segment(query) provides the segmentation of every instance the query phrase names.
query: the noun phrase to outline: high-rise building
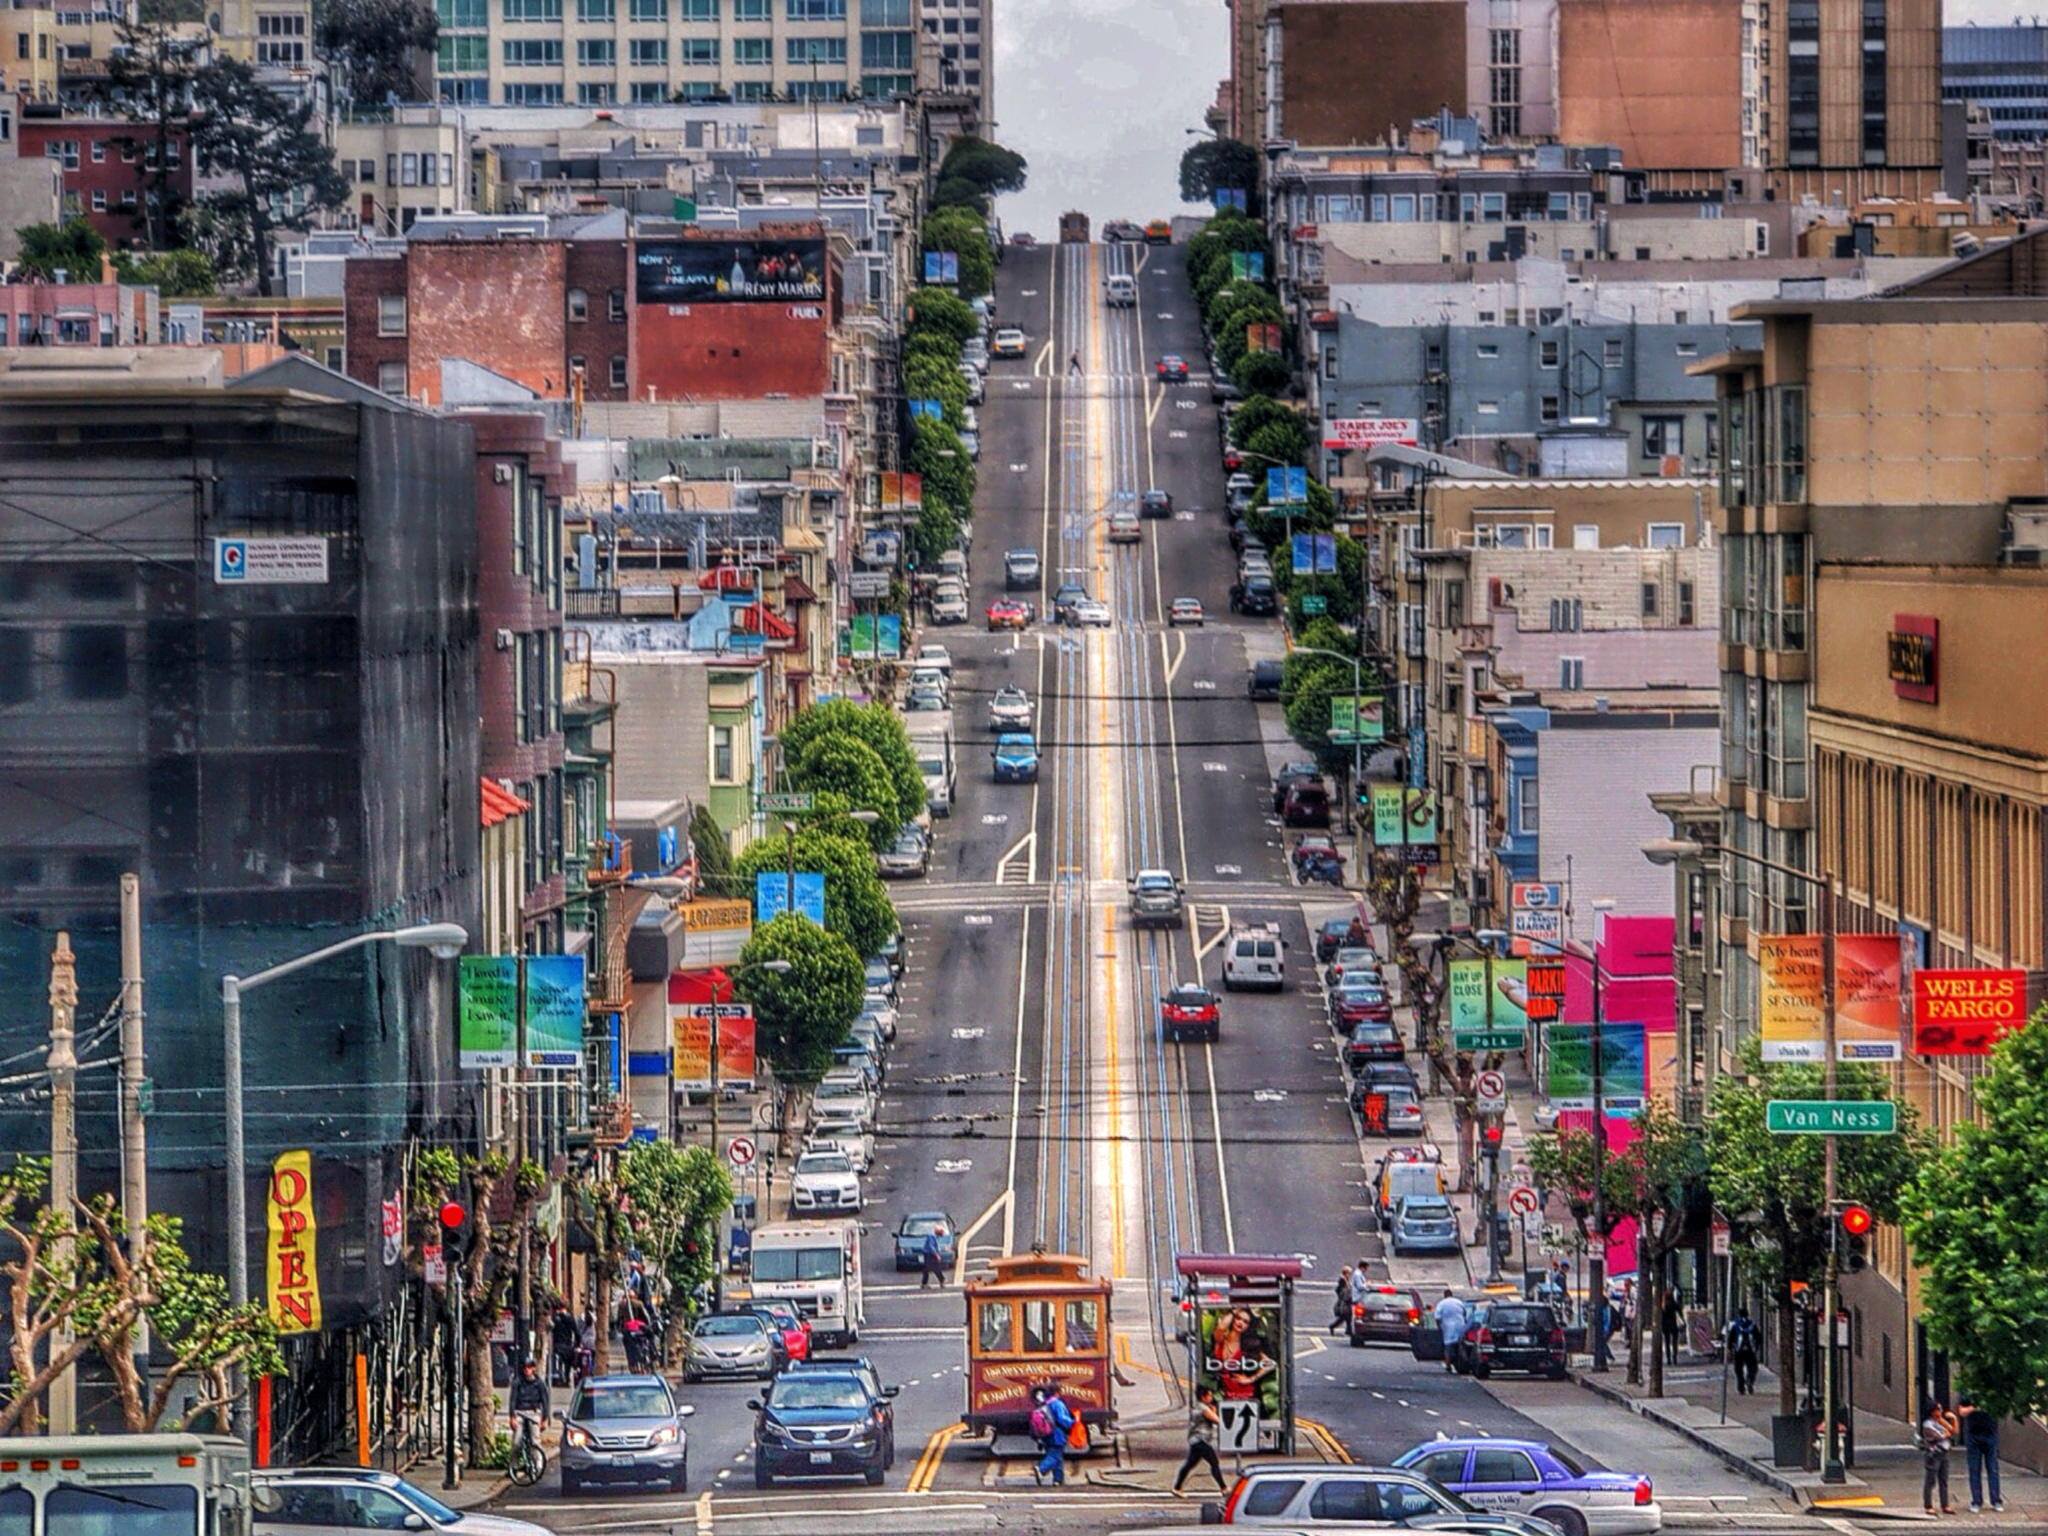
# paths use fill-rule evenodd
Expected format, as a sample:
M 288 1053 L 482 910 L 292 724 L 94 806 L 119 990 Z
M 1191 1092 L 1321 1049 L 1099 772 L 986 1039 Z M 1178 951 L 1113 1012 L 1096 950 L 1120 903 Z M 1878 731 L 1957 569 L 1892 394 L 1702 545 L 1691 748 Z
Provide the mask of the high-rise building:
M 1953 27 L 1943 29 L 1942 100 L 1981 105 L 1988 115 L 1992 137 L 2003 142 L 2048 139 L 2048 28 L 2038 24 Z
M 1782 196 L 1813 195 L 1833 204 L 1876 195 L 1926 195 L 1941 188 L 1943 159 L 1941 99 L 1942 41 L 1939 0 L 1780 0 L 1759 23 L 1759 145 L 1772 187 Z
M 995 51 L 992 31 L 993 0 L 920 0 L 919 16 L 927 50 L 935 49 L 936 85 L 942 92 L 972 96 L 979 99 L 981 121 L 986 124 L 995 122 L 993 90 Z

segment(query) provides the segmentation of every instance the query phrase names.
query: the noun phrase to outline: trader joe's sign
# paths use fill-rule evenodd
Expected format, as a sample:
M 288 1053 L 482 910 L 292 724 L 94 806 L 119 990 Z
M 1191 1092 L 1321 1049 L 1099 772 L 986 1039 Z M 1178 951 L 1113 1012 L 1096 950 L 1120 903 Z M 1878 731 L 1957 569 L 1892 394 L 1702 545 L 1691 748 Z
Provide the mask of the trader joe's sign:
M 2026 973 L 2021 970 L 1981 969 L 1925 969 L 1913 973 L 1913 1051 L 1922 1055 L 1985 1055 L 2002 1035 L 2022 1026 L 2026 1017 Z

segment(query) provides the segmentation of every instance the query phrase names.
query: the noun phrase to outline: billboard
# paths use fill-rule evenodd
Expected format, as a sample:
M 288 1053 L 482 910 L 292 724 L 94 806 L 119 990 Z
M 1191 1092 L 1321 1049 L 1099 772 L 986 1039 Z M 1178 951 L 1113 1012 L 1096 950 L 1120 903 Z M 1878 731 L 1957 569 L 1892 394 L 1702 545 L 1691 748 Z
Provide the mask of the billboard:
M 1413 418 L 1375 418 L 1342 418 L 1326 421 L 1323 425 L 1323 446 L 1327 451 L 1360 451 L 1384 444 L 1418 446 L 1419 422 Z
M 1448 1009 L 1454 1040 L 1510 1034 L 1526 1039 L 1527 961 L 1514 959 L 1457 958 L 1449 962 Z M 1486 1046 L 1476 1048 L 1495 1049 L 1507 1047 Z
M 1518 881 L 1511 884 L 1511 952 L 1517 954 L 1556 953 L 1564 947 L 1562 885 L 1556 882 Z
M 527 1067 L 574 1068 L 581 1067 L 586 1000 L 586 957 L 582 955 L 539 955 L 526 959 L 526 1063 Z
M 1433 792 L 1390 784 L 1373 784 L 1371 791 L 1374 842 L 1382 847 L 1406 844 L 1434 846 L 1438 839 L 1436 796 Z
M 1236 1403 L 1256 1403 L 1263 1448 L 1274 1448 L 1284 1419 L 1285 1379 L 1291 1346 L 1283 1336 L 1281 1307 L 1271 1302 L 1233 1304 L 1204 1297 L 1197 1305 L 1196 1324 L 1198 1343 L 1195 1387 L 1209 1387 L 1221 1411 Z
M 1998 1039 L 2026 1024 L 2027 972 L 2007 969 L 1927 969 L 1915 971 L 1912 980 L 1913 1018 L 1913 1052 L 1926 1055 L 1987 1055 Z
M 674 1050 L 673 1069 L 675 1089 L 707 1093 L 711 1086 L 710 1070 L 713 1011 L 717 1011 L 719 1078 L 721 1087 L 753 1084 L 757 1074 L 756 1025 L 751 1006 L 743 1003 L 670 1003 Z
M 1604 1116 L 1630 1117 L 1642 1111 L 1646 1090 L 1646 1031 L 1642 1024 L 1610 1022 L 1600 1026 L 1601 1097 Z M 1548 1098 L 1553 1107 L 1561 1111 L 1590 1111 L 1592 1107 L 1592 1025 L 1553 1025 L 1549 1031 L 1548 1070 Z
M 821 239 L 644 241 L 635 248 L 636 299 L 641 303 L 664 304 L 819 301 L 825 297 L 825 244 Z
M 1897 1061 L 1901 1054 L 1901 940 L 1897 934 L 1839 934 L 1835 939 L 1836 1059 L 1881 1062 Z M 1824 1058 L 1824 937 L 1817 934 L 1759 936 L 1761 979 L 1760 1033 L 1764 1060 L 1818 1062 Z
M 1354 698 L 1332 696 L 1331 701 L 1331 722 L 1329 734 L 1332 743 L 1349 746 L 1354 740 L 1376 744 L 1384 739 L 1384 720 L 1383 699 L 1378 695 Z

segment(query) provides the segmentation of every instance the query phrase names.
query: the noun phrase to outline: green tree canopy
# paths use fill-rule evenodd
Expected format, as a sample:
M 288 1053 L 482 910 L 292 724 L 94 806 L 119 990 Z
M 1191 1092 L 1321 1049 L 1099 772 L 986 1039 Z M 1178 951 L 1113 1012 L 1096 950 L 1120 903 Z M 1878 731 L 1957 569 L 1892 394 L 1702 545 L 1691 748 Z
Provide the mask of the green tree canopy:
M 1233 442 L 1242 447 L 1250 447 L 1251 435 L 1268 427 L 1277 426 L 1299 432 L 1306 442 L 1307 429 L 1301 412 L 1269 395 L 1255 394 L 1239 403 L 1230 420 L 1230 434 Z
M 422 99 L 421 70 L 436 47 L 438 28 L 437 10 L 431 0 L 318 0 L 314 23 L 319 55 L 333 70 L 338 95 L 361 106 L 381 106 L 388 98 L 407 103 Z
M 1283 663 L 1281 694 L 1283 713 L 1290 736 L 1313 756 L 1326 773 L 1348 772 L 1352 757 L 1352 747 L 1335 745 L 1330 739 L 1331 699 L 1350 697 L 1354 674 L 1351 667 L 1328 657 L 1307 654 L 1298 648 Z
M 820 735 L 809 742 L 801 756 L 789 760 L 791 782 L 800 790 L 829 791 L 843 797 L 849 809 L 871 811 L 879 819 L 862 829 L 877 849 L 888 846 L 901 830 L 903 820 L 894 779 L 878 752 L 861 739 L 851 736 Z
M 248 251 L 262 296 L 270 296 L 272 277 L 271 244 L 282 210 L 296 208 L 302 218 L 341 207 L 350 190 L 337 169 L 332 151 L 316 130 L 313 99 L 289 101 L 260 81 L 253 66 L 224 55 L 203 67 L 193 81 L 193 98 L 198 114 L 194 137 L 199 171 L 227 180 L 227 190 L 207 194 L 204 200 L 211 213 Z
M 874 750 L 896 786 L 896 813 L 899 821 L 914 820 L 924 810 L 927 795 L 904 722 L 894 711 L 879 703 L 860 704 L 849 700 L 832 700 L 806 707 L 784 730 L 780 739 L 787 763 L 802 762 L 817 741 L 838 736 L 861 741 Z
M 634 1245 L 665 1277 L 673 1296 L 688 1297 L 712 1278 L 715 1269 L 718 1228 L 733 1200 L 733 1182 L 720 1158 L 709 1148 L 658 1141 L 634 1143 L 618 1160 L 616 1178 Z
M 1247 394 L 1276 395 L 1287 389 L 1292 379 L 1292 371 L 1281 352 L 1263 351 L 1245 351 L 1233 369 L 1233 377 L 1239 389 Z
M 2038 1011 L 2027 1026 L 1997 1043 L 1974 1092 L 1982 1123 L 1958 1123 L 1954 1141 L 1926 1160 L 1905 1196 L 1906 1229 L 1915 1259 L 1926 1269 L 1922 1309 L 1933 1346 L 1947 1352 L 1968 1395 L 1998 1416 L 2018 1420 L 2048 1412 L 2048 1336 L 2040 1325 L 2048 1315 L 2048 1091 L 2048 1020 Z
M 1309 432 L 1298 415 L 1290 421 L 1272 423 L 1247 433 L 1241 444 L 1242 448 L 1261 462 L 1275 460 L 1284 465 L 1306 465 L 1311 444 Z M 1240 366 L 1240 378 L 1252 358 L 1248 357 Z M 1253 399 L 1266 400 L 1267 396 L 1254 394 Z M 1259 357 L 1271 357 L 1275 354 L 1255 354 Z
M 218 280 L 212 261 L 204 252 L 195 250 L 144 253 L 116 252 L 112 258 L 119 280 L 124 283 L 156 286 L 162 299 L 210 295 L 217 291 Z
M 988 294 L 992 290 L 994 277 L 994 257 L 985 220 L 973 210 L 955 207 L 939 209 L 928 214 L 923 223 L 922 246 L 923 251 L 952 251 L 959 261 L 959 294 L 968 299 Z
M 984 197 L 1023 190 L 1027 179 L 1027 164 L 1023 156 L 988 140 L 972 136 L 965 136 L 953 142 L 941 163 L 938 175 L 941 188 L 949 179 L 968 183 Z
M 957 517 L 971 512 L 976 484 L 975 468 L 957 432 L 947 424 L 926 417 L 915 422 L 910 445 L 909 467 L 923 477 L 925 503 L 930 507 L 936 494 L 938 501 Z
M 21 253 L 19 261 L 25 271 L 46 281 L 53 280 L 56 271 L 65 271 L 72 282 L 98 282 L 106 249 L 105 241 L 89 223 L 82 219 L 72 219 L 60 225 L 45 223 L 22 226 L 18 232 Z
M 942 176 L 934 187 L 930 203 L 931 209 L 963 208 L 985 216 L 988 210 L 988 197 L 975 182 L 961 176 Z
M 898 919 L 877 871 L 873 849 L 864 838 L 858 839 L 816 826 L 799 823 L 795 839 L 795 866 L 798 872 L 824 875 L 826 928 L 846 939 L 860 956 L 874 954 L 896 929 Z M 741 854 L 737 871 L 744 890 L 752 896 L 760 873 L 782 874 L 786 871 L 790 843 L 785 835 L 773 835 L 753 841 Z
M 1258 185 L 1260 166 L 1258 149 L 1247 143 L 1229 138 L 1201 138 L 1184 150 L 1179 169 L 1180 194 L 1185 202 L 1210 202 L 1216 189 L 1233 189 L 1253 193 Z
M 956 294 L 942 287 L 923 286 L 914 290 L 911 299 L 910 335 L 913 339 L 935 333 L 951 341 L 954 360 L 957 364 L 960 348 L 980 331 L 980 322 L 971 305 Z
M 147 244 L 155 250 L 170 249 L 179 235 L 184 210 L 176 190 L 182 158 L 175 163 L 168 152 L 172 140 L 188 131 L 193 89 L 202 56 L 191 46 L 182 24 L 202 20 L 203 11 L 188 0 L 142 4 L 136 19 L 116 22 L 116 45 L 107 56 L 106 96 L 113 113 L 138 126 L 138 132 L 122 144 L 124 152 L 137 154 L 141 164 L 143 187 L 134 219 Z
M 756 1009 L 758 1047 L 783 1075 L 813 1079 L 829 1066 L 832 1052 L 844 1039 L 860 1008 L 864 989 L 864 968 L 860 953 L 840 934 L 820 928 L 799 914 L 783 913 L 754 931 L 743 951 L 735 990 Z M 759 968 L 761 961 L 786 960 L 792 968 L 782 975 Z
M 727 836 L 707 807 L 701 804 L 694 808 L 688 830 L 693 852 L 698 862 L 700 888 L 720 895 L 751 895 L 738 890 L 734 880 L 735 866 Z

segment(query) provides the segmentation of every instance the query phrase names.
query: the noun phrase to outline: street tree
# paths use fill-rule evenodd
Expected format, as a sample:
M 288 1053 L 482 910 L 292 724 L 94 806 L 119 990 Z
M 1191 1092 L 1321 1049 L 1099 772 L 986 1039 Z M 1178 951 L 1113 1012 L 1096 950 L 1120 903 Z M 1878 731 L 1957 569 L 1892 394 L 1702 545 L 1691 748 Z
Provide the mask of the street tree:
M 699 888 L 719 895 L 747 894 L 736 890 L 734 877 L 735 865 L 728 838 L 706 805 L 699 804 L 693 811 L 688 830 L 693 854 L 697 860 Z
M 177 177 L 182 155 L 174 159 L 171 147 L 190 138 L 194 85 L 201 67 L 199 51 L 182 21 L 199 19 L 182 17 L 159 5 L 116 23 L 116 46 L 106 55 L 106 100 L 114 113 L 136 126 L 137 132 L 121 141 L 122 152 L 135 154 L 142 168 L 143 186 L 135 218 L 140 233 L 151 250 L 168 250 L 179 242 L 182 209 L 177 194 Z
M 859 1013 L 863 992 L 863 963 L 854 946 L 838 933 L 820 928 L 799 914 L 784 913 L 756 929 L 743 950 L 736 990 L 755 1010 L 758 1047 L 784 1078 L 816 1079 L 831 1063 L 833 1050 L 845 1040 L 847 1030 Z M 781 974 L 761 968 L 761 961 L 786 960 L 792 968 Z
M 10 1382 L 9 1400 L 0 1409 L 0 1435 L 35 1434 L 41 1429 L 42 1397 L 47 1387 L 85 1355 L 94 1342 L 92 1332 L 82 1324 L 95 1317 L 106 1327 L 140 1312 L 144 1297 L 120 1294 L 111 1276 L 93 1261 L 91 1233 L 80 1235 L 79 1210 L 58 1210 L 46 1203 L 51 1165 L 46 1158 L 20 1158 L 0 1173 L 0 1238 L 5 1240 L 7 1255 L 0 1263 L 8 1299 Z
M 1284 717 L 1290 736 L 1310 753 L 1326 774 L 1341 775 L 1348 773 L 1352 750 L 1348 745 L 1340 747 L 1330 740 L 1331 700 L 1350 696 L 1353 680 L 1353 669 L 1328 657 L 1296 649 L 1284 660 L 1280 693 Z
M 197 168 L 205 175 L 224 178 L 227 188 L 201 199 L 221 228 L 221 239 L 248 251 L 261 295 L 271 295 L 273 237 L 280 224 L 279 210 L 290 210 L 289 219 L 301 219 L 342 207 L 349 190 L 315 124 L 313 100 L 288 101 L 259 80 L 253 65 L 225 55 L 204 66 L 193 79 Z
M 897 929 L 897 917 L 876 868 L 873 850 L 867 842 L 799 823 L 793 842 L 795 870 L 824 876 L 826 928 L 845 938 L 859 956 L 874 954 Z M 757 839 L 740 855 L 738 871 L 744 890 L 754 892 L 759 874 L 786 875 L 792 854 L 791 839 L 784 835 Z
M 930 206 L 934 210 L 953 208 L 966 209 L 984 217 L 988 211 L 989 199 L 978 184 L 964 177 L 942 175 L 934 186 Z
M 1307 428 L 1300 411 L 1269 395 L 1255 393 L 1243 400 L 1232 413 L 1229 424 L 1230 438 L 1234 445 L 1248 449 L 1253 447 L 1252 437 L 1272 428 L 1298 433 L 1305 447 L 1308 440 Z
M 430 56 L 436 48 L 439 28 L 435 6 L 428 0 L 321 0 L 314 14 L 319 56 L 329 64 L 337 97 L 363 107 L 380 106 L 387 100 L 410 102 L 422 99 L 423 73 L 431 84 Z
M 160 252 L 115 252 L 112 258 L 119 282 L 157 287 L 160 299 L 211 295 L 217 291 L 219 283 L 212 261 L 205 252 L 196 250 L 177 250 Z
M 497 1422 L 490 1353 L 493 1330 L 510 1301 L 517 1270 L 521 1235 L 529 1230 L 548 1177 L 533 1160 L 515 1160 L 498 1151 L 479 1158 L 439 1146 L 420 1151 L 414 1165 L 413 1208 L 415 1225 L 432 1231 L 441 1206 L 465 1195 L 471 1226 L 468 1247 L 459 1260 L 463 1297 L 461 1346 L 469 1410 L 465 1435 L 471 1465 L 484 1465 L 493 1453 Z M 508 1214 L 502 1222 L 494 1214 L 501 1208 Z
M 1250 144 L 1230 138 L 1201 138 L 1184 151 L 1179 168 L 1179 182 L 1182 201 L 1208 203 L 1217 189 L 1243 190 L 1249 195 L 1257 188 L 1260 168 L 1258 150 Z
M 922 251 L 952 252 L 957 256 L 959 269 L 958 292 L 962 297 L 971 298 L 988 294 L 993 288 L 994 260 L 986 223 L 980 214 L 971 209 L 955 207 L 939 209 L 927 215 L 922 226 Z
M 1267 350 L 1245 352 L 1238 360 L 1233 373 L 1234 380 L 1240 390 L 1247 394 L 1278 395 L 1289 387 L 1293 374 L 1283 354 Z
M 663 1142 L 634 1143 L 618 1160 L 615 1177 L 632 1242 L 664 1280 L 668 1297 L 667 1346 L 672 1352 L 678 1331 L 687 1323 L 695 1298 L 716 1275 L 718 1226 L 733 1203 L 733 1181 L 720 1155 L 712 1148 Z
M 1246 432 L 1239 442 L 1244 451 L 1260 464 L 1275 460 L 1282 465 L 1307 465 L 1311 443 L 1309 432 L 1298 415 L 1289 411 L 1289 420 L 1268 422 Z M 1269 402 L 1271 397 L 1253 390 L 1246 403 Z M 1261 357 L 1272 357 L 1276 354 L 1255 354 Z M 1283 372 L 1283 385 L 1288 376 Z
M 589 1244 L 588 1274 L 592 1317 L 592 1368 L 601 1376 L 611 1369 L 609 1320 L 612 1314 L 614 1290 L 634 1241 L 628 1198 L 619 1177 L 619 1158 L 595 1162 L 564 1190 L 570 1216 Z M 638 1145 L 670 1145 L 665 1142 Z
M 2048 1164 L 2048 1022 L 2039 1011 L 2027 1025 L 1998 1043 L 1974 1089 L 1981 1121 L 1958 1123 L 1953 1141 L 1926 1160 L 1905 1197 L 1906 1230 L 1915 1259 L 1926 1271 L 1921 1296 L 1931 1345 L 1946 1352 L 1973 1399 L 1997 1417 L 2021 1421 L 2048 1411 L 2048 1340 L 2040 1324 L 2048 1315 L 2048 1193 L 2041 1172 Z
M 57 272 L 64 271 L 73 282 L 98 282 L 106 249 L 105 241 L 89 223 L 82 219 L 72 219 L 62 224 L 41 223 L 22 226 L 18 232 L 20 248 L 19 262 L 25 273 L 52 282 Z
M 1700 1127 L 1683 1122 L 1662 1100 L 1652 1097 L 1634 1120 L 1634 1139 L 1614 1154 L 1624 1214 L 1635 1219 L 1640 1284 L 1636 1323 L 1631 1330 L 1628 1378 L 1633 1384 L 1641 1380 L 1647 1327 L 1650 1397 L 1662 1397 L 1665 1363 L 1661 1319 L 1666 1287 L 1666 1261 L 1687 1239 L 1687 1214 L 1704 1194 L 1707 1166 L 1704 1134 Z
M 957 363 L 960 351 L 967 341 L 979 333 L 980 322 L 971 305 L 954 293 L 941 287 L 925 286 L 914 290 L 910 301 L 911 317 L 908 332 L 913 341 L 928 334 L 938 334 L 952 343 L 952 360 Z
M 962 181 L 977 191 L 984 200 L 997 194 L 1022 191 L 1027 183 L 1027 162 L 1023 156 L 989 140 L 970 135 L 954 140 L 939 166 L 938 181 L 941 186 L 949 180 Z
M 817 740 L 841 735 L 861 741 L 873 749 L 889 772 L 896 791 L 896 811 L 899 821 L 914 820 L 926 807 L 926 791 L 906 727 L 898 713 L 880 703 L 859 704 L 849 700 L 831 700 L 804 708 L 785 728 L 780 739 L 786 762 L 801 760 Z
M 1719 1078 L 1707 1114 L 1707 1152 L 1711 1184 L 1717 1204 L 1732 1216 L 1755 1214 L 1745 1229 L 1750 1267 L 1769 1284 L 1777 1317 L 1779 1359 L 1792 1359 L 1794 1347 L 1793 1284 L 1818 1281 L 1829 1247 L 1833 1215 L 1825 1209 L 1822 1136 L 1774 1134 L 1766 1126 L 1766 1103 L 1774 1099 L 1821 1098 L 1824 1072 L 1820 1063 L 1765 1062 L 1754 1037 L 1744 1045 L 1739 1071 Z M 1900 1131 L 1892 1136 L 1858 1135 L 1837 1138 L 1837 1198 L 1866 1205 L 1882 1220 L 1897 1221 L 1918 1163 L 1917 1123 L 1910 1104 L 1897 1107 Z M 1890 1098 L 1888 1078 L 1865 1064 L 1839 1063 L 1836 1097 L 1861 1100 Z M 1780 1413 L 1795 1411 L 1794 1384 L 1790 1372 L 1780 1375 Z
M 903 823 L 894 779 L 880 755 L 862 739 L 850 736 L 818 736 L 810 741 L 801 755 L 789 761 L 789 780 L 797 790 L 832 791 L 843 797 L 850 809 L 872 811 L 877 819 L 862 830 L 876 848 L 885 848 L 897 838 Z

